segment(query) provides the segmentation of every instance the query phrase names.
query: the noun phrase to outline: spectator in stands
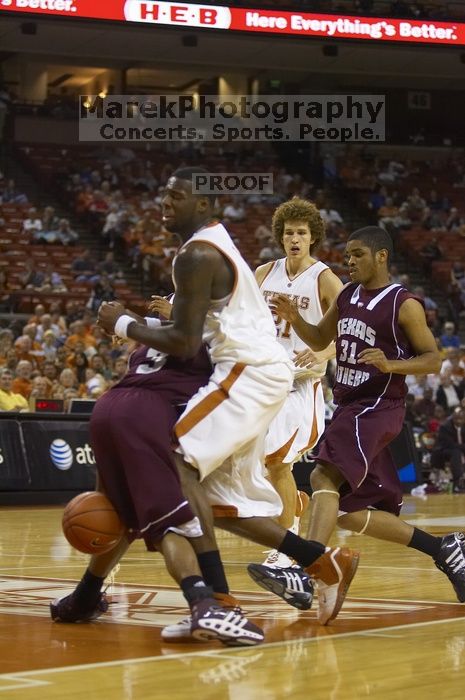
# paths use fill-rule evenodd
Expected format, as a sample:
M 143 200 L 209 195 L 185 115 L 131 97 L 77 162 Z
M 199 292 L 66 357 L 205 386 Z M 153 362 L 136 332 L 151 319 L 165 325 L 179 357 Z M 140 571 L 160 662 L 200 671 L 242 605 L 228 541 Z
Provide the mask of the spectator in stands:
M 97 353 L 90 358 L 89 366 L 93 371 L 94 375 L 100 375 L 104 377 L 104 379 L 111 379 L 112 375 L 112 362 L 110 357 L 108 362 L 108 357 L 106 362 L 104 357 Z
M 239 222 L 243 221 L 246 217 L 246 211 L 242 203 L 233 201 L 228 202 L 223 210 L 223 218 L 227 221 L 235 222 Z
M 460 348 L 460 338 L 455 332 L 455 323 L 448 321 L 443 324 L 443 332 L 440 337 L 440 341 L 443 348 Z
M 16 375 L 13 381 L 12 386 L 13 392 L 21 395 L 28 399 L 32 389 L 32 376 L 33 366 L 31 362 L 27 360 L 20 360 L 17 365 L 16 370 Z
M 33 349 L 33 343 L 30 336 L 23 334 L 16 339 L 14 345 L 16 355 L 18 362 L 21 360 L 29 360 L 36 367 L 36 359 L 32 351 Z
M 377 212 L 378 216 L 378 225 L 390 233 L 399 228 L 400 223 L 399 218 L 399 207 L 395 205 L 392 197 L 386 197 L 385 203 L 381 205 Z
M 41 218 L 42 226 L 41 231 L 46 232 L 51 232 L 55 231 L 59 224 L 59 220 L 55 213 L 54 207 L 50 206 L 46 206 L 43 212 L 42 219 Z
M 10 291 L 12 286 L 9 277 L 8 271 L 3 268 L 0 268 L 0 312 L 5 312 L 10 313 L 14 310 L 15 302 L 14 295 Z
M 382 185 L 378 185 L 373 193 L 370 195 L 368 203 L 368 208 L 375 213 L 377 213 L 381 207 L 385 206 L 387 199 L 387 191 L 386 187 Z
M 62 313 L 62 305 L 60 301 L 50 303 L 49 311 L 52 321 L 52 330 L 54 330 L 54 325 L 58 326 L 60 330 L 60 334 L 57 334 L 57 337 L 61 337 L 61 335 L 67 332 L 67 325 L 66 320 Z
M 89 299 L 87 303 L 87 308 L 91 309 L 95 314 L 103 301 L 112 301 L 116 299 L 115 291 L 112 283 L 107 276 L 102 274 L 99 280 L 94 285 Z
M 109 208 L 108 197 L 100 190 L 94 190 L 91 202 L 90 203 L 87 208 L 87 219 L 94 232 L 98 232 L 102 229 L 105 218 Z
M 465 359 L 462 359 L 460 349 L 455 347 L 448 347 L 445 351 L 445 358 L 441 367 L 441 372 L 450 372 L 450 374 L 452 381 L 456 387 L 460 388 L 465 378 Z
M 112 243 L 114 248 L 115 239 L 121 235 L 119 225 L 123 210 L 117 203 L 110 203 L 108 213 L 106 214 L 101 234 L 102 239 L 106 243 Z
M 270 261 L 275 260 L 282 256 L 282 249 L 276 242 L 273 235 L 266 241 L 264 245 L 259 252 L 258 257 L 258 264 L 263 264 Z
M 340 214 L 337 210 L 332 208 L 331 203 L 328 201 L 324 207 L 320 209 L 320 214 L 326 226 L 327 236 L 331 239 L 331 235 L 338 226 L 344 226 L 343 220 Z
M 92 185 L 86 184 L 77 195 L 76 199 L 75 208 L 76 214 L 81 217 L 85 218 L 90 206 L 94 200 L 94 194 Z
M 382 184 L 394 184 L 398 180 L 403 178 L 407 176 L 406 170 L 404 164 L 393 160 L 390 160 L 385 169 L 378 172 L 377 177 L 378 181 Z
M 30 406 L 32 410 L 32 404 L 31 399 L 45 399 L 50 398 L 51 395 L 52 385 L 51 381 L 46 377 L 42 375 L 36 375 L 32 380 L 32 386 L 31 391 L 29 396 Z
M 104 260 L 97 265 L 97 269 L 100 274 L 106 275 L 109 279 L 114 281 L 115 279 L 123 280 L 123 272 L 121 266 L 116 263 L 114 257 L 114 251 L 108 251 L 105 255 Z
M 446 231 L 446 222 L 447 216 L 445 212 L 436 210 L 431 210 L 427 207 L 424 212 L 424 217 L 421 223 L 425 229 L 433 232 L 434 233 L 441 233 Z
M 50 329 L 45 331 L 42 342 L 42 348 L 44 360 L 54 362 L 56 358 L 57 349 L 56 345 L 57 341 L 55 334 L 53 330 Z
M 53 389 L 53 398 L 58 398 L 63 399 L 65 390 L 71 388 L 78 389 L 78 384 L 76 376 L 73 370 L 69 368 L 65 368 L 59 373 L 59 378 L 57 383 Z
M 86 281 L 96 281 L 98 278 L 98 274 L 96 268 L 96 263 L 90 250 L 91 249 L 86 249 L 72 259 L 71 266 L 71 270 L 75 275 L 75 279 L 77 282 Z
M 9 369 L 12 373 L 14 375 L 18 363 L 18 359 L 16 351 L 14 347 L 9 350 L 7 350 L 3 367 Z
M 422 267 L 424 275 L 429 278 L 431 275 L 433 262 L 441 259 L 444 254 L 442 249 L 438 242 L 438 240 L 435 236 L 420 249 L 419 254 L 422 260 Z
M 448 207 L 448 201 L 440 197 L 435 189 L 432 189 L 429 194 L 429 196 L 426 203 L 429 209 L 433 211 L 447 211 Z
M 68 348 L 72 350 L 75 349 L 76 344 L 80 341 L 83 343 L 85 348 L 91 346 L 95 347 L 96 342 L 94 336 L 88 332 L 82 320 L 77 320 L 70 325 L 70 334 L 67 340 L 66 344 Z
M 415 186 L 407 197 L 405 201 L 402 205 L 402 207 L 405 207 L 408 219 L 412 221 L 421 221 L 425 219 L 426 202 L 421 196 L 419 189 Z
M 453 489 L 454 493 L 462 493 L 465 489 L 464 477 L 465 471 L 465 410 L 459 407 L 453 413 L 439 428 L 437 436 L 436 447 L 431 456 L 431 464 L 433 468 L 443 468 L 446 461 L 450 463 L 453 481 Z
M 454 232 L 458 230 L 462 227 L 465 222 L 464 218 L 460 215 L 459 211 L 456 207 L 452 207 L 449 212 L 449 214 L 445 222 L 445 227 L 447 231 Z
M 101 373 L 96 374 L 93 370 L 89 368 L 87 372 L 87 378 L 85 388 L 86 393 L 85 395 L 89 398 L 97 398 L 103 394 L 109 386 Z
M 41 344 L 36 340 L 37 332 L 37 323 L 27 323 L 23 328 L 23 332 L 24 336 L 29 336 L 31 340 L 31 346 L 30 353 L 35 359 L 34 366 L 41 363 L 43 359 L 43 354 Z
M 4 187 L 0 191 L 0 204 L 9 204 L 26 205 L 28 202 L 27 196 L 16 188 L 16 184 L 13 179 L 9 179 Z
M 12 330 L 4 328 L 0 330 L 0 367 L 6 365 L 7 355 L 9 351 L 14 350 L 13 345 L 14 336 Z
M 112 381 L 116 382 L 122 379 L 125 375 L 127 371 L 128 363 L 128 359 L 126 355 L 121 355 L 123 356 L 117 357 L 114 361 L 113 371 L 112 376 Z
M 45 274 L 40 270 L 36 268 L 34 258 L 28 258 L 25 263 L 25 271 L 19 275 L 19 280 L 24 290 L 27 289 L 37 290 L 41 288 L 45 279 Z
M 27 399 L 20 394 L 15 393 L 12 389 L 13 379 L 13 374 L 10 369 L 4 367 L 0 371 L 0 411 L 5 412 L 24 412 L 29 410 L 29 405 Z
M 423 287 L 418 286 L 413 289 L 413 293 L 420 298 L 423 302 L 428 325 L 435 334 L 437 334 L 439 321 L 438 314 L 438 306 L 436 302 L 430 297 L 426 295 Z
M 447 413 L 443 406 L 436 404 L 433 417 L 428 424 L 428 431 L 434 433 L 436 436 L 440 427 L 445 421 L 447 418 Z
M 67 292 L 67 288 L 63 281 L 61 274 L 55 270 L 53 265 L 50 262 L 46 267 L 44 273 L 44 279 L 43 283 L 41 287 L 38 291 L 44 292 L 63 293 Z
M 416 415 L 416 424 L 427 430 L 428 422 L 433 418 L 436 405 L 435 401 L 433 399 L 433 390 L 429 387 L 425 387 L 423 397 L 416 400 L 413 408 Z
M 86 355 L 86 353 L 81 351 L 79 352 L 76 351 L 70 359 L 70 364 L 72 360 L 72 365 L 74 369 L 79 385 L 85 384 L 86 378 L 86 371 L 89 366 L 89 361 Z
M 58 368 L 55 362 L 45 359 L 41 368 L 42 375 L 49 380 L 52 387 L 54 386 L 57 381 L 58 375 Z
M 36 207 L 31 207 L 28 211 L 28 217 L 24 220 L 22 224 L 22 228 L 24 233 L 33 233 L 42 230 L 42 221 L 38 215 Z
M 48 242 L 61 244 L 64 246 L 75 245 L 79 239 L 78 233 L 72 229 L 69 220 L 65 218 L 59 220 L 58 227 L 55 232 L 55 239 Z
M 72 399 L 80 398 L 80 393 L 78 389 L 74 387 L 70 387 L 63 391 L 62 396 L 64 403 L 64 412 L 67 413 L 70 411 L 70 407 Z
M 39 343 L 43 341 L 44 336 L 45 332 L 51 330 L 55 338 L 61 337 L 62 333 L 60 327 L 57 323 L 53 321 L 50 313 L 44 313 L 39 317 L 37 319 L 36 324 L 37 324 L 35 340 Z
M 272 236 L 272 232 L 269 227 L 262 223 L 257 226 L 254 232 L 254 237 L 257 242 L 261 244 L 265 241 L 269 240 Z
M 440 380 L 440 384 L 436 393 L 436 403 L 444 408 L 444 409 L 449 416 L 455 408 L 460 405 L 460 402 L 463 397 L 463 392 L 453 383 L 450 370 L 441 371 Z

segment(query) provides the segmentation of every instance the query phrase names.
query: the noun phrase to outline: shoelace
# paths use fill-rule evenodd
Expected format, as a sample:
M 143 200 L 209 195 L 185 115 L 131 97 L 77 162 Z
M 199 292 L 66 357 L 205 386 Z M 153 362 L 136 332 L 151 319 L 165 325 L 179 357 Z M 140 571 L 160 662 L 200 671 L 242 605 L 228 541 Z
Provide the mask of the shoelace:
M 274 563 L 279 559 L 279 554 L 278 550 L 274 549 L 272 550 L 266 550 L 262 553 L 267 555 L 267 561 Z

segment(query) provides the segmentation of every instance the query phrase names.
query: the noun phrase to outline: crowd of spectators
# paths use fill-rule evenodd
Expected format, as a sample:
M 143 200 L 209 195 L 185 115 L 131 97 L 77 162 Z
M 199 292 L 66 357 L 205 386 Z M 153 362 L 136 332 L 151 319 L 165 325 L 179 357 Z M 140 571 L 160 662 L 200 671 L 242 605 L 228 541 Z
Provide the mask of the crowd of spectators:
M 64 411 L 68 410 L 71 399 L 76 398 L 96 399 L 125 374 L 131 343 L 115 345 L 96 323 L 95 313 L 78 302 L 68 301 L 65 308 L 58 300 L 46 310 L 41 303 L 36 306 L 32 315 L 24 323 L 16 319 L 0 330 L 0 411 L 34 411 L 35 399 L 63 399 Z

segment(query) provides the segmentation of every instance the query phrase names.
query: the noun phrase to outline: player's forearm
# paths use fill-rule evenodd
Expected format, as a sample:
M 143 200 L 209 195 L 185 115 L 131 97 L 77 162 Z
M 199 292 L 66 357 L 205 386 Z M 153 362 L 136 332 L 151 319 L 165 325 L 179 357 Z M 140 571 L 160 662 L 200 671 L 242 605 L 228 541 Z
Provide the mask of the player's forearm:
M 199 350 L 203 339 L 196 336 L 189 335 L 175 328 L 173 324 L 168 323 L 150 329 L 147 325 L 134 322 L 129 324 L 127 331 L 127 336 L 132 339 L 140 343 L 170 355 L 186 359 L 195 356 Z
M 442 362 L 439 353 L 431 351 L 409 359 L 403 360 L 390 360 L 388 372 L 405 375 L 413 375 L 434 374 L 440 371 Z

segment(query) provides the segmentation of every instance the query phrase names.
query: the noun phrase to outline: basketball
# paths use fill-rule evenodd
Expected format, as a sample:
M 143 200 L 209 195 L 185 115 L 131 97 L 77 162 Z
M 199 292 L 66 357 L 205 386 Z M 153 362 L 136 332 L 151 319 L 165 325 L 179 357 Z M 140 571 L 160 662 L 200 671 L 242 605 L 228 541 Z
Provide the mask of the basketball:
M 79 551 L 88 554 L 106 553 L 118 544 L 122 537 L 125 529 L 110 501 L 103 493 L 96 491 L 90 491 L 78 495 L 68 503 L 63 513 L 62 526 L 65 537 L 72 546 Z

